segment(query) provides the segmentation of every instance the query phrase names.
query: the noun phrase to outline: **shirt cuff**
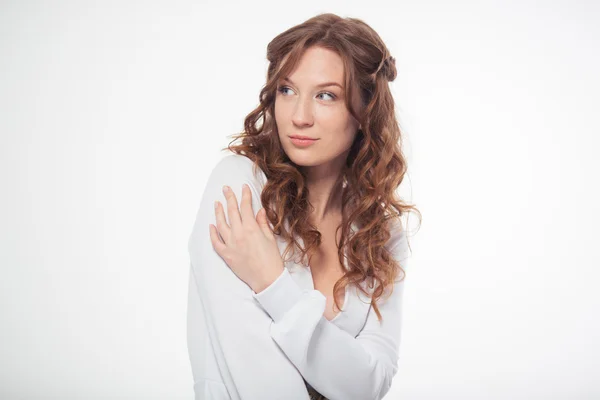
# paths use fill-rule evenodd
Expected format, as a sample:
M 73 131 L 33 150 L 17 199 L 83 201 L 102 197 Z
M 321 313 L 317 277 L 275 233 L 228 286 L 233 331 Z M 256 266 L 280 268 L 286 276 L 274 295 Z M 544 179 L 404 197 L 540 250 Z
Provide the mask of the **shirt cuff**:
M 302 289 L 298 285 L 293 279 L 288 269 L 284 268 L 282 274 L 270 285 L 259 293 L 253 293 L 253 296 L 276 323 L 283 318 L 286 312 L 294 306 L 300 299 L 303 293 Z

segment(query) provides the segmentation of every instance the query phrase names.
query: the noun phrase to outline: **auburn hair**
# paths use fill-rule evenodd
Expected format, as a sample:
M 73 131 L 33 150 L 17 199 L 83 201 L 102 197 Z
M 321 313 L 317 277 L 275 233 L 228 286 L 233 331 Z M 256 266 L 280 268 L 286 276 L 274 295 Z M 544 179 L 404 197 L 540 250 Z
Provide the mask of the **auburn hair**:
M 344 266 L 344 250 L 346 245 L 347 272 L 335 283 L 333 293 L 339 293 L 352 283 L 367 296 L 371 296 L 371 304 L 380 322 L 382 318 L 376 303 L 387 287 L 392 287 L 401 269 L 404 280 L 405 271 L 385 246 L 390 238 L 392 228 L 404 213 L 414 209 L 422 217 L 414 205 L 405 204 L 395 193 L 408 169 L 401 147 L 401 132 L 395 115 L 394 102 L 388 83 L 395 79 L 397 73 L 394 59 L 378 34 L 362 20 L 354 18 L 343 18 L 330 12 L 313 17 L 277 35 L 267 46 L 268 71 L 266 83 L 260 91 L 259 104 L 244 120 L 244 131 L 235 135 L 226 150 L 248 157 L 254 162 L 254 168 L 260 167 L 267 177 L 261 196 L 261 202 L 274 233 L 288 242 L 283 255 L 285 262 L 290 248 L 299 249 L 302 261 L 307 266 L 307 254 L 321 244 L 321 233 L 309 221 L 310 206 L 305 177 L 297 165 L 288 158 L 281 145 L 274 116 L 275 99 L 279 81 L 292 72 L 307 48 L 317 46 L 335 51 L 344 62 L 345 105 L 361 126 L 352 145 L 336 188 L 342 190 L 342 228 L 341 242 L 337 243 L 339 262 Z M 363 106 L 361 116 L 352 106 L 352 91 L 357 83 Z M 372 293 L 367 293 L 359 283 L 366 282 Z M 355 223 L 358 229 L 355 233 L 350 227 Z M 302 238 L 304 247 L 297 241 L 298 236 Z M 334 295 L 336 307 L 341 309 Z M 240 138 L 241 144 L 232 145 Z

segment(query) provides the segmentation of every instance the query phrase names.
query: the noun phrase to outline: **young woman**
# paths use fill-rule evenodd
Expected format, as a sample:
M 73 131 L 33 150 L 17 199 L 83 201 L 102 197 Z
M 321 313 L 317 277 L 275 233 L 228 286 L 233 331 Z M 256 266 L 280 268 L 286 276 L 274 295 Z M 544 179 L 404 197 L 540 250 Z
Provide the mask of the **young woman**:
M 188 343 L 196 399 L 313 399 L 352 400 L 381 399 L 388 391 L 398 368 L 404 271 L 409 256 L 407 238 L 399 217 L 415 207 L 404 203 L 394 194 L 408 168 L 401 150 L 400 132 L 388 83 L 396 78 L 395 62 L 377 33 L 361 20 L 323 13 L 276 36 L 267 47 L 269 64 L 267 82 L 260 94 L 260 105 L 245 118 L 245 130 L 234 139 L 243 139 L 214 167 L 207 182 L 189 242 L 190 268 L 188 318 Z

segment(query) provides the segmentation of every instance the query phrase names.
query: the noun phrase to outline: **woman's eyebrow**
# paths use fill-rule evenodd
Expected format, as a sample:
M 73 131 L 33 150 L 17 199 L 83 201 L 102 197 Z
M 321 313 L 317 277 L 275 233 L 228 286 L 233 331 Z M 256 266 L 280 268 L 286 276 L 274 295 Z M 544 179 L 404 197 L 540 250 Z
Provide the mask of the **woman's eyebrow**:
M 330 86 L 337 86 L 343 89 L 343 86 L 336 82 L 325 82 L 315 86 L 318 87 L 318 88 Z M 283 80 L 288 82 L 294 85 L 294 82 L 290 79 L 288 77 L 284 77 Z

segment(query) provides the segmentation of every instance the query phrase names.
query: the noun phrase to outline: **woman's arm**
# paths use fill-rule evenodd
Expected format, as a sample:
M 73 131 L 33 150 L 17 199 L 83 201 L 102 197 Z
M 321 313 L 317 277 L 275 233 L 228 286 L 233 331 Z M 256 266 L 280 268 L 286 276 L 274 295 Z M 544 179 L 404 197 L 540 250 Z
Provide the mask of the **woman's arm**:
M 229 185 L 234 191 L 237 198 L 241 198 L 242 183 L 247 183 L 253 192 L 253 210 L 259 210 L 261 206 L 260 202 L 261 184 L 253 174 L 251 161 L 240 156 L 230 155 L 222 159 L 212 171 L 207 183 L 188 244 L 193 282 L 189 290 L 197 290 L 202 304 L 209 336 L 212 344 L 220 375 L 231 399 L 255 400 L 270 399 L 293 399 L 308 400 L 308 394 L 303 378 L 295 367 L 272 339 L 269 330 L 272 321 L 253 297 L 254 292 L 232 272 L 226 263 L 214 250 L 210 239 L 209 224 L 215 224 L 214 201 L 219 200 L 225 205 L 226 201 L 222 191 L 222 185 Z M 190 352 L 190 359 L 195 356 Z
M 357 400 L 380 399 L 389 391 L 393 379 L 398 369 L 403 289 L 404 281 L 396 281 L 392 294 L 378 307 L 383 318 L 381 325 L 371 307 L 365 326 L 356 338 L 323 317 L 327 299 L 318 291 L 302 292 L 286 269 L 275 282 L 263 291 L 253 295 L 271 316 L 273 320 L 270 331 L 272 337 L 298 369 L 306 381 L 320 393 L 330 400 Z M 394 236 L 390 245 L 394 257 L 405 270 L 408 251 L 405 233 L 402 231 Z

